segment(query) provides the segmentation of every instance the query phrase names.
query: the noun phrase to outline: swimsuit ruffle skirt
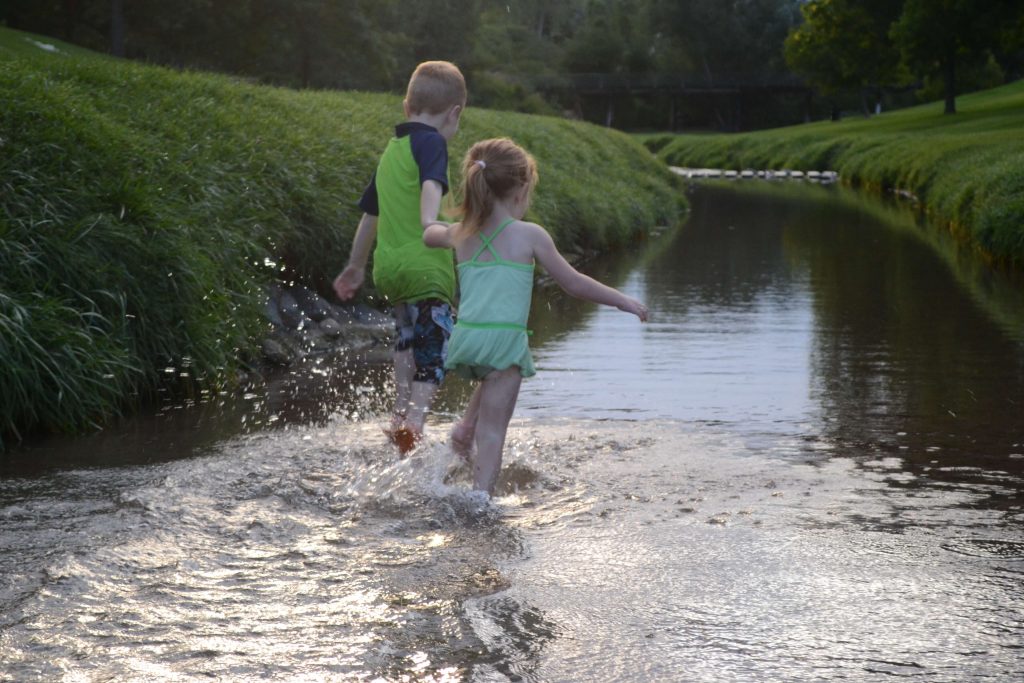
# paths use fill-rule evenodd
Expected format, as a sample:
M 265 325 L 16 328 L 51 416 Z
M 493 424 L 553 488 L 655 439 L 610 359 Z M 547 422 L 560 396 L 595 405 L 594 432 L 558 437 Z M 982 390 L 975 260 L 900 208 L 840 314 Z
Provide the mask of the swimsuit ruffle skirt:
M 492 371 L 518 366 L 523 377 L 530 377 L 536 373 L 529 347 L 527 324 L 532 296 L 534 265 L 507 261 L 499 257 L 491 243 L 512 220 L 500 225 L 491 237 L 480 234 L 483 244 L 469 261 L 457 265 L 462 296 L 457 322 L 450 338 L 445 366 L 456 374 L 471 379 L 481 379 Z M 494 260 L 481 261 L 478 257 L 487 249 Z

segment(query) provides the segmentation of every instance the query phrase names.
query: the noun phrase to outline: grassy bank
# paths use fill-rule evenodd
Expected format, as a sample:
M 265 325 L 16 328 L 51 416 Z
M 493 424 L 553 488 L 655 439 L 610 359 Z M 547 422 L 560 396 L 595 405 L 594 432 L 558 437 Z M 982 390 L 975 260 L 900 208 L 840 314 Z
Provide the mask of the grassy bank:
M 399 98 L 376 94 L 300 92 L 257 86 L 226 77 L 145 66 L 89 53 L 53 40 L 0 28 L 0 307 L 0 448 L 15 435 L 35 431 L 72 431 L 99 424 L 128 407 L 160 394 L 217 390 L 254 353 L 267 329 L 262 314 L 264 285 L 275 280 L 299 280 L 322 290 L 344 263 L 358 216 L 355 204 L 401 111 Z M 555 119 L 469 109 L 451 153 L 455 162 L 476 139 L 505 134 L 525 144 L 537 156 L 542 176 L 533 217 L 550 227 L 561 246 L 606 249 L 625 242 L 653 225 L 677 220 L 683 208 L 674 183 L 662 166 L 629 137 L 588 125 Z
M 974 246 L 992 260 L 1024 269 L 1024 81 L 958 98 L 959 114 L 944 117 L 941 102 L 888 113 L 868 119 L 850 119 L 839 122 L 823 122 L 740 135 L 700 136 L 648 136 L 643 142 L 670 165 L 738 169 L 763 169 L 838 170 L 844 182 L 879 190 L 900 189 L 917 196 L 932 216 L 948 225 L 958 238 Z

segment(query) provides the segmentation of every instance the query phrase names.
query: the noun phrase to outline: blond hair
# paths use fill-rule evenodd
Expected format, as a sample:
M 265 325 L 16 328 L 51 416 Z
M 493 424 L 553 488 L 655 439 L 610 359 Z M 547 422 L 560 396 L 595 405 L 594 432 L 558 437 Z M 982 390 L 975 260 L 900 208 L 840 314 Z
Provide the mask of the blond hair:
M 483 223 L 492 212 L 496 200 L 505 200 L 525 186 L 531 191 L 539 179 L 535 160 L 529 153 L 508 138 L 497 138 L 480 141 L 473 145 L 465 156 L 462 167 L 462 194 L 460 239 L 479 233 Z
M 466 106 L 467 90 L 463 74 L 453 63 L 445 61 L 428 61 L 418 64 L 409 81 L 405 99 L 411 114 L 440 114 L 455 106 Z

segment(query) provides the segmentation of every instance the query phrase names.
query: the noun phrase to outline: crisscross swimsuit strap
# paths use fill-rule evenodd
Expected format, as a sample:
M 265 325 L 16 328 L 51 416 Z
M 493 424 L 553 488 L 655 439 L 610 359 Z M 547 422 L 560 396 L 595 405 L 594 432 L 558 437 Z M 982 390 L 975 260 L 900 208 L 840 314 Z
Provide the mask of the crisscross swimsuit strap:
M 501 223 L 495 231 L 489 236 L 482 232 L 478 233 L 482 243 L 473 256 L 465 265 L 485 267 L 498 265 L 532 270 L 533 265 L 504 260 L 500 256 L 491 244 L 508 225 L 514 222 L 515 218 L 509 218 Z M 528 330 L 525 326 L 513 323 L 493 322 L 473 322 L 460 319 L 457 324 L 467 328 L 478 329 L 511 329 L 524 331 L 531 335 L 533 330 Z M 493 260 L 489 261 L 480 261 L 479 257 L 485 250 L 489 251 Z
M 505 228 L 516 219 L 510 218 L 500 224 L 490 237 L 483 233 L 478 233 L 482 243 L 471 259 L 471 262 L 480 263 L 478 259 L 485 249 L 489 251 L 495 263 L 505 262 L 497 253 L 491 244 Z

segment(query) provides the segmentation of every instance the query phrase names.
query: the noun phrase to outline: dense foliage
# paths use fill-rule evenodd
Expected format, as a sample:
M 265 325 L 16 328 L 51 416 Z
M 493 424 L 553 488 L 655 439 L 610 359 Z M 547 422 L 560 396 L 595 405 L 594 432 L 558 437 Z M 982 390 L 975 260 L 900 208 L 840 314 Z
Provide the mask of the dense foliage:
M 799 0 L 692 0 L 683 3 L 665 0 L 393 0 L 235 0 L 231 2 L 135 0 L 6 0 L 0 7 L 0 24 L 59 38 L 95 50 L 171 66 L 215 70 L 288 87 L 370 90 L 400 92 L 414 65 L 425 58 L 455 60 L 469 77 L 472 105 L 538 113 L 572 112 L 576 116 L 601 121 L 600 113 L 590 117 L 592 101 L 574 91 L 564 76 L 571 73 L 598 73 L 619 75 L 688 74 L 706 78 L 760 78 L 786 71 L 780 47 L 788 29 L 799 19 Z M 620 96 L 616 126 L 623 127 L 664 123 L 663 104 L 648 112 L 646 100 Z M 704 119 L 721 103 L 699 103 Z
M 768 169 L 837 170 L 846 182 L 882 189 L 899 189 L 913 194 L 938 218 L 948 223 L 956 234 L 997 261 L 1024 268 L 1024 128 L 1024 81 L 983 92 L 962 96 L 961 112 L 955 117 L 942 117 L 940 104 L 929 104 L 867 119 L 819 123 L 733 136 L 662 136 L 649 139 L 649 146 L 671 165 L 738 169 Z
M 867 0 L 812 0 L 802 6 L 804 22 L 789 34 L 785 47 L 788 61 L 795 69 L 827 91 L 847 86 L 880 89 L 906 83 L 913 77 L 940 80 L 946 113 L 955 113 L 955 98 L 958 93 L 997 85 L 1020 77 L 1024 64 L 1021 51 L 1024 46 L 1024 3 L 1017 0 Z M 924 94 L 928 99 L 935 91 L 926 86 Z
M 176 0 L 6 0 L 0 6 L 0 24 L 60 38 L 85 47 L 158 64 L 220 71 L 288 87 L 400 91 L 413 65 L 424 59 L 448 59 L 457 62 L 469 77 L 473 105 L 537 113 L 569 112 L 579 118 L 608 123 L 610 102 L 615 106 L 614 126 L 625 128 L 675 126 L 727 129 L 735 125 L 728 114 L 738 105 L 728 89 L 675 99 L 667 92 L 630 90 L 596 95 L 568 75 L 597 73 L 629 82 L 783 83 L 794 71 L 822 90 L 831 105 L 850 107 L 863 95 L 897 87 L 902 94 L 888 93 L 887 105 L 914 101 L 906 92 L 909 84 L 923 83 L 925 98 L 989 87 L 1020 77 L 1024 67 L 1024 4 L 1018 0 L 742 0 L 342 0 Z M 807 113 L 805 104 L 780 91 L 760 91 L 755 99 L 745 93 L 745 127 L 756 128 L 800 121 Z
M 322 291 L 344 263 L 358 217 L 357 200 L 402 109 L 393 95 L 295 91 L 252 84 L 228 77 L 177 71 L 94 55 L 53 40 L 0 28 L 0 195 L 0 438 L 33 430 L 73 430 L 108 418 L 121 408 L 164 392 L 204 392 L 229 381 L 239 363 L 253 356 L 266 330 L 262 310 L 265 286 L 276 279 L 299 280 Z M 534 212 L 564 247 L 611 248 L 658 224 L 677 220 L 683 203 L 670 174 L 630 137 L 581 122 L 469 108 L 451 152 L 456 161 L 473 140 L 498 135 L 510 135 L 536 153 L 541 175 Z

